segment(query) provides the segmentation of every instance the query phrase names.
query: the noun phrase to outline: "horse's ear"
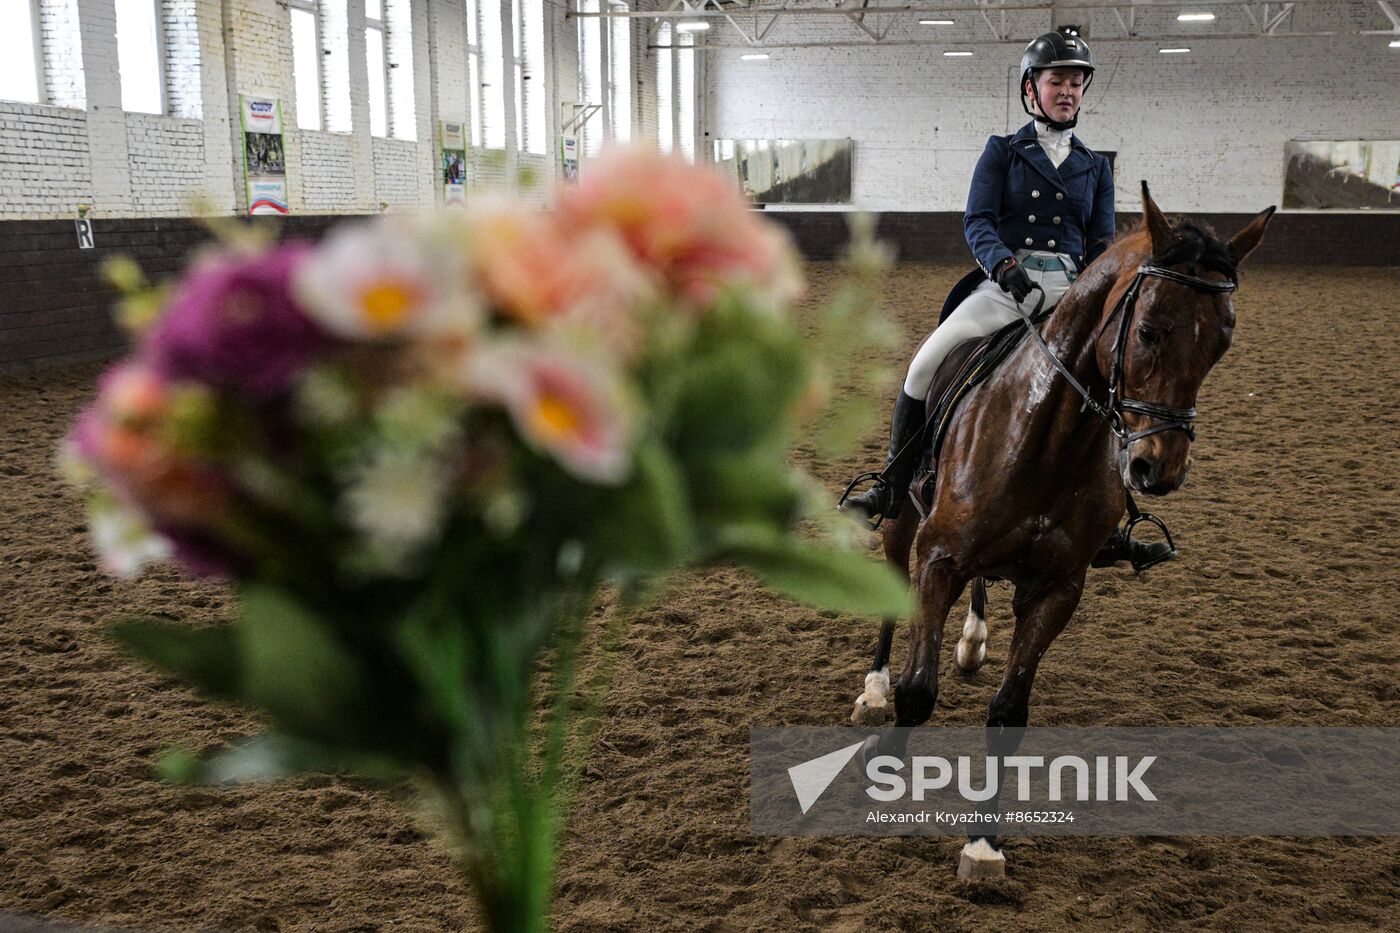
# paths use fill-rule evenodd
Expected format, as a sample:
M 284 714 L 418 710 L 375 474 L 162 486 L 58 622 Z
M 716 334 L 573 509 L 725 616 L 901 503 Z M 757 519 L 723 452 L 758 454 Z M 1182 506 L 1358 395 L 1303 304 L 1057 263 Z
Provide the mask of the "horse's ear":
M 1151 256 L 1159 256 L 1166 252 L 1174 237 L 1170 223 L 1151 197 L 1147 181 L 1141 181 L 1144 216 L 1152 245 Z
M 1258 215 L 1244 228 L 1229 241 L 1227 248 L 1236 265 L 1240 264 L 1260 243 L 1266 228 L 1276 209 L 1276 206 L 1270 206 Z

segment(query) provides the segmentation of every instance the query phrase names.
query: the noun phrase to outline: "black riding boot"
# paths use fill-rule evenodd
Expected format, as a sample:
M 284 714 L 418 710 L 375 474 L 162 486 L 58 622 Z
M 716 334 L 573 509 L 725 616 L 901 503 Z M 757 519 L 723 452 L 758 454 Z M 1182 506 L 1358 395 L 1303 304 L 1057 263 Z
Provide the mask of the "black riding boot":
M 872 488 L 859 495 L 848 498 L 842 507 L 844 511 L 854 512 L 873 522 L 881 517 L 898 518 L 922 451 L 913 448 L 920 446 L 911 443 L 924 427 L 925 417 L 925 406 L 922 400 L 912 398 L 901 390 L 896 401 L 892 418 L 890 448 L 883 476 Z
M 1176 558 L 1176 551 L 1164 542 L 1145 543 L 1129 537 L 1122 527 L 1118 527 L 1105 544 L 1092 560 L 1091 565 L 1096 568 L 1108 567 L 1123 561 L 1128 561 L 1135 567 L 1152 565 Z

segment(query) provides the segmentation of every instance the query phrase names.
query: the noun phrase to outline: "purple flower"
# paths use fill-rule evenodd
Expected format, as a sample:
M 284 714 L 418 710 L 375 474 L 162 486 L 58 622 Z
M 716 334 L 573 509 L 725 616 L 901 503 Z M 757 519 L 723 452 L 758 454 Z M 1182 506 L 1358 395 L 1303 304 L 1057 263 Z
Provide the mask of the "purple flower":
M 223 254 L 196 264 L 178 285 L 168 307 L 150 335 L 147 348 L 154 370 L 168 381 L 193 380 L 246 394 L 256 400 L 267 400 L 287 390 L 317 352 L 330 340 L 326 332 L 300 309 L 292 297 L 291 281 L 298 266 L 311 251 L 307 245 L 293 244 L 249 256 Z

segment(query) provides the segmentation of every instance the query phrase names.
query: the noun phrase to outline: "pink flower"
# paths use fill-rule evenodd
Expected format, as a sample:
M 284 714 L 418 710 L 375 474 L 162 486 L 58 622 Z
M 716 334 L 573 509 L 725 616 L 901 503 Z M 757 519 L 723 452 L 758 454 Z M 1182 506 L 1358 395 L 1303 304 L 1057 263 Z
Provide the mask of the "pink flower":
M 134 508 L 147 519 L 151 527 L 176 545 L 176 556 L 182 556 L 181 545 L 184 538 L 202 538 L 232 510 L 232 490 L 226 478 L 208 466 L 178 451 L 171 443 L 171 416 L 175 391 L 152 368 L 139 361 L 127 361 L 108 371 L 103 377 L 96 401 L 80 416 L 69 441 L 79 457 L 109 484 L 125 507 Z M 202 573 L 213 572 L 213 567 L 200 564 L 193 568 Z
M 562 228 L 581 230 L 602 227 L 614 230 L 622 237 L 638 261 L 661 277 L 671 292 L 695 306 L 709 305 L 725 287 L 741 287 L 771 306 L 779 307 L 800 293 L 801 281 L 796 256 L 786 232 L 754 214 L 734 183 L 712 170 L 691 165 L 678 155 L 666 156 L 646 146 L 616 148 L 605 154 L 576 187 L 565 189 L 560 195 L 558 215 Z
M 605 485 L 621 483 L 632 468 L 630 444 L 635 427 L 633 410 L 615 373 L 559 345 L 507 339 L 482 348 L 473 363 L 472 380 L 480 397 L 498 402 L 505 407 L 522 439 L 530 446 L 556 458 L 570 472 L 583 479 Z
M 638 266 L 624 242 L 613 232 L 602 228 L 570 232 L 545 214 L 521 204 L 489 199 L 473 209 L 467 220 L 469 260 L 492 305 L 505 317 L 534 328 L 563 322 L 582 323 L 612 348 L 629 352 L 637 339 L 636 309 L 655 294 L 655 284 L 645 270 Z
M 285 391 L 329 340 L 327 333 L 300 309 L 291 294 L 291 278 L 309 251 L 304 245 L 286 245 L 259 254 L 219 254 L 198 262 L 179 284 L 165 312 L 148 335 L 146 348 L 154 372 L 167 381 L 191 380 L 243 393 L 258 400 L 269 399 Z

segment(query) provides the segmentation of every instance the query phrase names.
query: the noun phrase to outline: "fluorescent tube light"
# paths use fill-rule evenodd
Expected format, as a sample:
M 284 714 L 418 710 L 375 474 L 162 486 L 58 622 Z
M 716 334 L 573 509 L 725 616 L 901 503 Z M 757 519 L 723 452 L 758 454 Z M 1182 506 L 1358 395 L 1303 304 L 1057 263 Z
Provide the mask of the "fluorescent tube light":
M 1216 20 L 1215 14 L 1206 12 L 1208 13 L 1183 13 L 1178 15 L 1177 20 L 1181 22 L 1206 22 Z

